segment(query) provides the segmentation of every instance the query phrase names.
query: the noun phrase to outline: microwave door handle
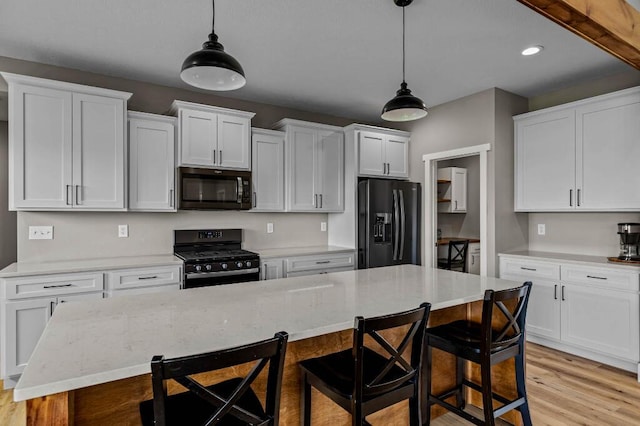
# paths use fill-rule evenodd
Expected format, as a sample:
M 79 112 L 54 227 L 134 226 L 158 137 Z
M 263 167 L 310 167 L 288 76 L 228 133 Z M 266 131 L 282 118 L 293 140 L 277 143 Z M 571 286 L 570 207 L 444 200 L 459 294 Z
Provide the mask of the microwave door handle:
M 237 192 L 237 201 L 240 205 L 242 203 L 243 191 L 242 179 L 241 177 L 237 177 L 237 183 L 238 187 Z

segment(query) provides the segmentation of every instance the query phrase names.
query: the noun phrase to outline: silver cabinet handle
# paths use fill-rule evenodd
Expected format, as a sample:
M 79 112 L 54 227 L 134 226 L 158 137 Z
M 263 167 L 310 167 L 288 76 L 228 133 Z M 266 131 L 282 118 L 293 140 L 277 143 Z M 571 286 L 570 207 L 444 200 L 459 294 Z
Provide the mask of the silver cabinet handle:
M 317 261 L 314 263 L 319 264 L 328 264 L 332 262 L 329 260 L 325 260 L 327 261 Z
M 174 207 L 174 191 L 175 190 L 171 189 L 169 191 L 169 203 L 170 207 Z
M 458 210 L 457 200 L 454 200 L 455 205 L 454 210 L 458 211 L 456 210 Z
M 554 286 L 554 300 L 557 300 L 557 287 L 559 286 L 555 285 Z
M 383 162 L 383 175 L 386 175 L 386 163 Z
M 573 191 L 571 188 L 569 191 L 570 195 L 569 200 L 569 204 L 572 208 L 573 204 Z
M 314 208 L 317 208 L 318 204 L 317 200 L 318 196 L 317 194 L 314 194 L 314 202 L 313 204 Z
M 587 275 L 587 278 L 594 279 L 602 280 L 606 280 L 608 279 L 607 277 L 603 277 Z
M 75 188 L 76 202 L 75 200 L 76 205 L 80 205 L 82 204 L 81 195 L 82 191 L 81 189 L 81 185 L 76 185 Z
M 387 175 L 390 175 L 390 163 L 387 163 Z
M 323 195 L 321 194 L 319 194 L 319 201 L 320 203 L 319 208 L 322 208 L 323 206 Z
M 216 156 L 217 150 L 214 149 L 213 152 L 213 164 L 216 164 Z
M 156 275 L 152 276 L 148 276 L 142 277 L 138 277 L 138 280 L 145 280 L 156 279 L 159 277 Z
M 579 207 L 581 204 L 580 198 L 581 198 L 580 196 L 581 190 L 579 189 L 577 189 L 577 206 Z
M 221 164 L 223 163 L 222 150 L 219 150 L 219 163 Z
M 71 287 L 74 285 L 72 284 L 63 284 L 59 285 L 47 285 L 43 286 L 44 289 L 57 288 Z
M 519 269 L 523 270 L 532 271 L 537 271 L 537 269 L 533 268 L 522 267 Z
M 561 286 L 561 300 L 564 301 L 565 301 L 565 286 L 563 286 L 565 285 Z
M 257 195 L 255 191 L 253 193 L 253 207 L 257 207 Z
M 69 192 L 71 188 L 71 185 L 66 185 L 66 204 L 68 205 L 72 205 L 72 202 L 69 201 Z

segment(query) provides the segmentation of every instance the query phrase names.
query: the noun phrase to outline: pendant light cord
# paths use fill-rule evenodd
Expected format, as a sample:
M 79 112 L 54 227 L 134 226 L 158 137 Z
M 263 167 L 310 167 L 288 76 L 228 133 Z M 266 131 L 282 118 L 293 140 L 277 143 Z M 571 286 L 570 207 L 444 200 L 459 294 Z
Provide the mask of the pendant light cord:
M 212 33 L 215 33 L 214 26 L 215 28 L 215 0 L 212 0 Z
M 402 7 L 403 25 L 403 30 L 402 34 L 403 36 L 402 40 L 403 44 L 403 72 L 403 84 L 405 81 L 405 6 Z

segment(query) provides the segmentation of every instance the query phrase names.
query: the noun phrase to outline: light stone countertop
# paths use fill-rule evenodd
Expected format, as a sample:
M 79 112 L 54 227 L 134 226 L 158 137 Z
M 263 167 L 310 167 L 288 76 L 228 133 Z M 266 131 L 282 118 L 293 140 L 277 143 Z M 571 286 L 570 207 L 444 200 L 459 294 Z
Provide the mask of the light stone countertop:
M 355 252 L 356 248 L 351 248 L 336 246 L 311 246 L 309 247 L 297 247 L 277 248 L 257 249 L 247 248 L 247 250 L 253 251 L 259 254 L 261 259 L 308 255 L 316 255 L 329 254 L 343 252 Z
M 163 265 L 180 265 L 184 262 L 172 254 L 164 255 L 138 256 L 116 257 L 104 258 L 41 262 L 15 262 L 0 271 L 0 278 L 7 278 L 34 275 L 42 275 L 60 273 L 68 273 L 92 271 L 135 268 L 144 267 L 149 267 Z
M 553 261 L 566 263 L 579 264 L 590 266 L 603 266 L 635 271 L 640 271 L 640 265 L 628 264 L 613 262 L 608 261 L 607 256 L 594 256 L 574 254 L 549 252 L 523 250 L 497 254 L 500 257 L 525 257 L 532 260 Z
M 423 302 L 431 302 L 433 311 L 482 299 L 485 289 L 508 289 L 522 283 L 413 265 L 387 267 L 193 289 L 63 304 L 56 309 L 14 391 L 14 400 L 19 401 L 149 373 L 151 356 L 161 354 L 169 358 L 228 348 L 272 337 L 275 332 L 283 330 L 289 333 L 289 342 L 353 328 L 355 315 L 369 317 L 411 309 Z

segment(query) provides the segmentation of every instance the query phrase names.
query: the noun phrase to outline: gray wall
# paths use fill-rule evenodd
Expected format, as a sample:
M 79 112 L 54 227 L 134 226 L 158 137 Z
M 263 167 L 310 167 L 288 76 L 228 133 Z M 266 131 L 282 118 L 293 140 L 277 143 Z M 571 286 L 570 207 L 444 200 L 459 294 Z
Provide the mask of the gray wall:
M 513 213 L 513 123 L 510 116 L 527 111 L 527 99 L 497 89 L 491 89 L 431 108 L 427 118 L 418 122 L 412 129 L 412 139 L 410 147 L 411 179 L 420 182 L 424 185 L 424 164 L 421 159 L 424 154 L 433 153 L 464 147 L 490 143 L 492 147 L 488 154 L 488 183 L 489 187 L 488 200 L 488 254 L 508 250 L 526 247 L 528 235 L 527 222 Z M 494 276 L 497 270 L 497 256 L 488 260 L 488 276 Z M 511 190 L 505 193 L 505 188 L 511 186 Z M 423 226 L 425 221 L 429 223 L 429 218 L 424 217 Z
M 8 129 L 6 121 L 0 121 L 0 270 L 11 263 L 16 261 L 16 228 L 17 224 L 16 213 L 8 211 Z
M 529 250 L 576 253 L 587 255 L 594 255 L 613 256 L 618 254 L 619 248 L 619 240 L 617 234 L 617 222 L 640 222 L 640 213 L 581 213 L 532 213 L 528 214 L 529 226 Z M 536 97 L 530 98 L 529 105 L 531 109 L 540 109 L 640 85 L 640 74 L 637 70 L 626 73 L 609 76 L 587 83 L 556 91 Z M 546 224 L 546 234 L 542 236 L 537 235 L 537 224 Z
M 224 212 L 183 212 L 174 213 L 125 213 L 65 212 L 18 212 L 17 245 L 17 257 L 19 261 L 37 261 L 168 253 L 172 251 L 173 229 L 207 227 L 237 227 L 245 229 L 245 246 L 254 248 L 291 247 L 327 244 L 327 232 L 320 232 L 320 222 L 327 221 L 327 214 Z M 153 113 L 165 113 L 175 99 L 255 112 L 252 126 L 270 128 L 272 124 L 283 118 L 292 118 L 342 126 L 354 123 L 350 119 L 307 112 L 258 103 L 227 98 L 206 93 L 167 87 L 8 58 L 0 56 L 0 71 L 10 72 L 130 92 L 134 93 L 128 104 L 129 109 Z M 54 240 L 28 240 L 28 229 L 29 225 L 54 225 Z M 117 238 L 117 227 L 120 223 L 130 225 L 129 238 Z M 15 248 L 15 224 L 13 230 L 7 228 L 8 242 Z M 7 130 L 6 126 L 0 128 L 0 139 L 6 146 Z M 0 193 L 4 208 L 0 205 L 1 215 L 6 215 L 6 194 Z M 274 233 L 266 234 L 266 222 L 274 222 Z M 0 78 L 0 91 L 6 90 L 6 83 Z M 8 186 L 0 182 L 4 192 Z

